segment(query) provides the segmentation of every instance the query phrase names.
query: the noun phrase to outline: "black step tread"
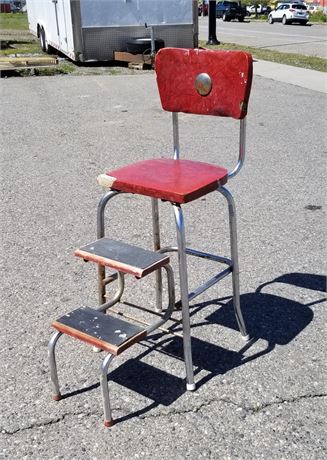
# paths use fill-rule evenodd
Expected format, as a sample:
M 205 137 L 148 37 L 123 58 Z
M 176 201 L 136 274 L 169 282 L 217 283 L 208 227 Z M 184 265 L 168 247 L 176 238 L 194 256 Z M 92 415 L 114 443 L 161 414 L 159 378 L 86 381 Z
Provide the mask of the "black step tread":
M 143 339 L 147 333 L 144 328 L 107 314 L 103 313 L 91 308 L 83 306 L 61 317 L 52 324 L 54 328 L 63 333 L 69 335 L 96 347 L 109 352 L 114 355 L 117 355 L 135 343 Z
M 166 255 L 151 251 L 118 241 L 106 238 L 102 238 L 74 251 L 75 255 L 88 261 L 92 261 L 101 265 L 113 268 L 121 272 L 131 274 L 139 278 L 140 278 L 169 263 L 169 257 Z

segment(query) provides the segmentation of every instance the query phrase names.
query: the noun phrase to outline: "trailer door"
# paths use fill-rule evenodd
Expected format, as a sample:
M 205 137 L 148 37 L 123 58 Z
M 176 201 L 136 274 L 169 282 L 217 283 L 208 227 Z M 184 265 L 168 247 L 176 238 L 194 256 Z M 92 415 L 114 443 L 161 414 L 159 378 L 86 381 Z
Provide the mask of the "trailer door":
M 61 50 L 65 52 L 68 52 L 67 28 L 67 25 L 66 20 L 69 18 L 66 18 L 65 5 L 65 0 L 52 0 L 55 10 L 56 22 L 58 38 L 59 45 Z

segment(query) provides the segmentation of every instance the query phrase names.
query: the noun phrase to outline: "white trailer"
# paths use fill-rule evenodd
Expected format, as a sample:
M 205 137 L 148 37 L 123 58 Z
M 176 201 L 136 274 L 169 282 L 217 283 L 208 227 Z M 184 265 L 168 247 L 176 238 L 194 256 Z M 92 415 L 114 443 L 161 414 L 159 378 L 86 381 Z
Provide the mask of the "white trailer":
M 129 50 L 127 44 L 132 40 L 143 38 L 150 38 L 152 29 L 154 38 L 163 40 L 164 46 L 192 48 L 198 46 L 198 13 L 197 0 L 26 0 L 30 31 L 40 39 L 42 49 L 47 52 L 51 52 L 52 48 L 61 52 L 73 60 L 82 62 L 99 61 L 109 61 L 114 59 L 114 52 Z

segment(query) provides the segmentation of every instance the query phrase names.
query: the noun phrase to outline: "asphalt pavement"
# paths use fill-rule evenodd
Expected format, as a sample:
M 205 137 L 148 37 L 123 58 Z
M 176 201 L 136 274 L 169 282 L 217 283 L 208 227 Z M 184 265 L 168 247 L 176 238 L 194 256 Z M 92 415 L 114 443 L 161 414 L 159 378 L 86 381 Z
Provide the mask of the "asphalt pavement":
M 161 110 L 153 74 L 114 76 L 65 76 L 1 79 L 1 270 L 2 276 L 0 354 L 1 369 L 0 458 L 9 459 L 199 459 L 325 459 L 327 453 L 326 430 L 326 236 L 326 96 L 323 92 L 265 76 L 255 73 L 248 117 L 247 156 L 244 169 L 229 185 L 237 203 L 241 281 L 241 300 L 246 321 L 253 340 L 247 350 L 237 330 L 231 306 L 231 281 L 226 279 L 191 303 L 192 330 L 197 392 L 186 392 L 180 338 L 158 332 L 115 359 L 109 379 L 113 413 L 117 423 L 110 429 L 104 427 L 98 375 L 102 354 L 69 338 L 63 338 L 58 349 L 59 378 L 66 398 L 59 402 L 52 401 L 47 360 L 47 347 L 53 320 L 79 306 L 97 304 L 96 267 L 73 257 L 74 249 L 95 239 L 96 205 L 103 191 L 96 185 L 97 174 L 139 159 L 166 156 L 172 151 L 171 116 Z M 237 121 L 180 115 L 181 156 L 232 167 L 237 156 Z M 185 208 L 188 246 L 229 255 L 225 203 L 213 193 Z M 152 245 L 149 199 L 128 195 L 115 198 L 106 217 L 108 236 L 147 248 Z M 128 279 L 124 301 L 151 307 L 154 302 L 153 276 L 142 280 Z M 176 240 L 170 204 L 160 203 L 162 245 Z M 190 287 L 195 286 L 217 267 L 190 258 Z

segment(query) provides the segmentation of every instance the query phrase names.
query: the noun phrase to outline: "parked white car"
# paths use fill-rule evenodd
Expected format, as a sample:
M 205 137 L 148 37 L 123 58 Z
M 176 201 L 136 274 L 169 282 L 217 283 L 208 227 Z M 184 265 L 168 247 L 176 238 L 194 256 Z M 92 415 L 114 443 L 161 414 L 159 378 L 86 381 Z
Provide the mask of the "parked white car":
M 303 25 L 307 24 L 309 18 L 309 14 L 306 6 L 302 3 L 283 3 L 278 6 L 277 9 L 270 12 L 268 17 L 268 21 L 271 25 L 275 22 L 281 22 L 285 25 L 295 23 L 299 23 Z
M 319 6 L 321 5 L 316 4 L 314 5 L 309 5 L 308 8 L 308 12 L 311 13 L 315 13 L 321 11 L 323 11 L 323 7 Z

